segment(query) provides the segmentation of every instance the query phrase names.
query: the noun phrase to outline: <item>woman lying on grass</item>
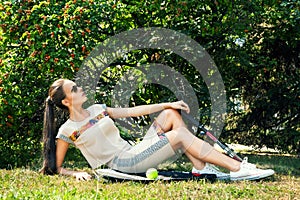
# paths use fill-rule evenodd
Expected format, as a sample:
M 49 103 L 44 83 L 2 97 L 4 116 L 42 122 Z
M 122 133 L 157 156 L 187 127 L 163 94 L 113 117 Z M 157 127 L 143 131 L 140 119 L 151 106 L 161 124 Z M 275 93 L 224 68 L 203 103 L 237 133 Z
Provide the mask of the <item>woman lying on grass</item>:
M 49 90 L 49 95 L 46 102 L 43 137 L 44 135 L 44 160 L 43 167 L 41 171 L 45 174 L 58 174 L 74 176 L 78 180 L 89 180 L 91 177 L 88 173 L 69 170 L 62 167 L 64 159 L 70 144 L 74 144 L 81 152 L 91 167 L 95 169 L 105 165 L 113 169 L 127 173 L 137 173 L 144 172 L 151 167 L 155 167 L 175 155 L 178 150 L 183 151 L 194 166 L 192 172 L 198 174 L 216 174 L 218 179 L 244 180 L 251 180 L 263 178 L 274 174 L 274 170 L 265 170 L 259 169 L 253 164 L 248 163 L 246 159 L 241 163 L 219 152 L 206 142 L 194 136 L 187 128 L 177 110 L 180 109 L 188 113 L 190 107 L 182 101 L 138 106 L 130 108 L 114 108 L 108 107 L 104 104 L 96 104 L 85 109 L 81 106 L 87 101 L 84 91 L 72 81 L 64 79 L 59 79 L 52 84 Z M 160 113 L 147 132 L 143 140 L 134 146 L 131 145 L 120 137 L 119 131 L 112 119 L 117 118 L 134 117 L 151 114 L 159 111 Z M 69 111 L 69 119 L 60 127 L 57 136 L 54 130 L 54 107 L 56 106 Z M 228 174 L 220 172 L 214 165 L 226 168 L 231 172 Z

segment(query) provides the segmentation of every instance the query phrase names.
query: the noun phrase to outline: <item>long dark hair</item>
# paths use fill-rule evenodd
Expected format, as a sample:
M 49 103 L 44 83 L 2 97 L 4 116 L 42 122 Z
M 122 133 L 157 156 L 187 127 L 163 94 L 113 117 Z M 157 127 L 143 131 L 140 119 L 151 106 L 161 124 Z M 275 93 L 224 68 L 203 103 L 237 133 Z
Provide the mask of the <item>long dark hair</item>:
M 43 159 L 44 159 L 42 168 L 40 171 L 41 173 L 50 175 L 57 174 L 56 159 L 56 140 L 55 111 L 55 107 L 57 107 L 66 111 L 69 109 L 66 106 L 62 104 L 62 100 L 66 97 L 65 93 L 63 89 L 64 81 L 66 80 L 62 79 L 59 79 L 53 83 L 50 87 L 49 89 L 48 96 L 45 102 L 44 122 L 43 129 Z

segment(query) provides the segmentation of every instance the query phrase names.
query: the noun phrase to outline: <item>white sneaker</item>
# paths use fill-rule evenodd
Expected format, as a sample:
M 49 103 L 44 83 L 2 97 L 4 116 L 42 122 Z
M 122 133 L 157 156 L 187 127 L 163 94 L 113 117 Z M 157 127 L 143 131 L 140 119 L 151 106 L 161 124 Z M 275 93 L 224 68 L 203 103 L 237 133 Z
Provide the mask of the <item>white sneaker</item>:
M 256 165 L 249 163 L 248 164 L 248 159 L 249 158 L 245 157 L 240 166 L 240 170 L 236 172 L 230 172 L 230 178 L 232 181 L 243 180 L 255 180 L 264 178 L 272 175 L 275 173 L 274 170 L 270 169 L 265 169 L 267 170 L 256 168 Z
M 192 172 L 193 175 L 196 176 L 200 176 L 204 174 L 215 174 L 217 179 L 222 180 L 230 179 L 230 174 L 224 173 L 220 171 L 217 167 L 211 164 L 207 163 L 206 163 L 204 168 L 200 170 L 197 169 L 193 167 Z

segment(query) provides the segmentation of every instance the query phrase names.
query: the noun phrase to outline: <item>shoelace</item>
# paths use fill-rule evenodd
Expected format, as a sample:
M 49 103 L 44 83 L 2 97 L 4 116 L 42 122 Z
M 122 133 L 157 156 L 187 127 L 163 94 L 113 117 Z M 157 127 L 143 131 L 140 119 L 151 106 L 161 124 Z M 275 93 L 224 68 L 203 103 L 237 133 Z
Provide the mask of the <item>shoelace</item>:
M 251 163 L 248 163 L 248 157 L 245 157 L 242 162 L 241 165 L 244 167 L 242 168 L 251 169 L 256 169 L 256 165 Z

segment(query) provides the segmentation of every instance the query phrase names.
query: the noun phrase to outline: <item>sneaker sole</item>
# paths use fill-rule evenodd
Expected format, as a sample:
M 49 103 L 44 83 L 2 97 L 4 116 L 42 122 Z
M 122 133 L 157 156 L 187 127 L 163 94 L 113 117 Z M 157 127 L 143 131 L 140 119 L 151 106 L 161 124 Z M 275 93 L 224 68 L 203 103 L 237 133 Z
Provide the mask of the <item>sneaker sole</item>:
M 230 175 L 226 176 L 218 177 L 217 175 L 216 179 L 219 180 L 230 180 Z M 192 172 L 193 175 L 197 177 L 204 175 L 208 175 L 205 173 L 203 173 L 201 174 Z M 211 174 L 207 174 L 209 175 L 211 175 Z M 214 175 L 216 175 L 215 173 Z
M 257 180 L 265 178 L 271 176 L 275 173 L 273 170 L 266 170 L 264 173 L 253 175 L 242 177 L 230 178 L 231 181 L 249 180 Z

